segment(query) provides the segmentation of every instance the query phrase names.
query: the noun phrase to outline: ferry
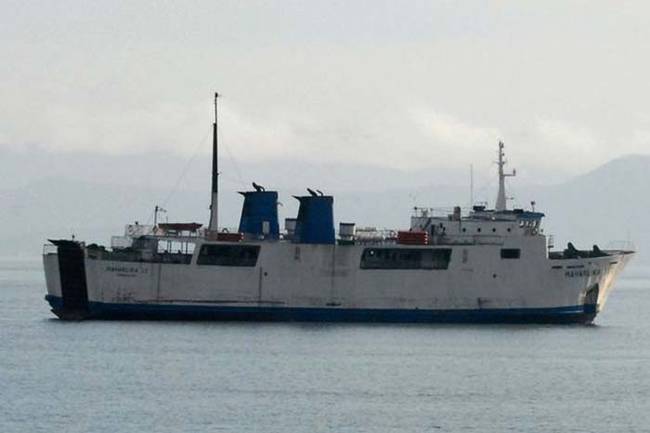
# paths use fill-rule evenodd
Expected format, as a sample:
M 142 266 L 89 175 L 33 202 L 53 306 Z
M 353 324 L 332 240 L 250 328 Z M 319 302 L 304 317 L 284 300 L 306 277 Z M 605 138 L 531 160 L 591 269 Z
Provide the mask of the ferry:
M 217 93 L 214 108 L 210 218 L 207 227 L 199 223 L 127 224 L 124 235 L 112 237 L 110 248 L 73 239 L 54 239 L 44 246 L 43 260 L 47 290 L 45 298 L 54 314 L 62 320 L 104 319 L 146 319 L 425 323 L 568 323 L 591 324 L 605 305 L 617 278 L 634 254 L 632 249 L 604 250 L 595 245 L 587 250 L 576 249 L 570 242 L 565 249 L 555 250 L 551 236 L 545 235 L 541 225 L 544 214 L 535 210 L 507 209 L 506 180 L 516 172 L 506 172 L 504 143 L 498 143 L 498 190 L 494 209 L 475 205 L 466 213 L 459 206 L 444 212 L 416 207 L 405 230 L 379 230 L 359 227 L 349 222 L 340 222 L 335 231 L 333 196 L 310 189 L 303 195 L 293 197 L 300 203 L 296 218 L 286 218 L 281 230 L 278 218 L 278 193 L 253 182 L 253 189 L 241 192 L 243 203 L 238 230 L 220 230 L 218 218 L 219 179 L 217 125 Z

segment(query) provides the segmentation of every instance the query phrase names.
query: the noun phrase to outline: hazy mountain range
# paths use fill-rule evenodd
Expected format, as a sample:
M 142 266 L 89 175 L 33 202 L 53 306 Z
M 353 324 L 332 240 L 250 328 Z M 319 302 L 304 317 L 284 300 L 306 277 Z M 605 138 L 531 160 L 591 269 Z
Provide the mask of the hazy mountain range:
M 7 153 L 0 163 L 1 182 L 0 191 L 0 256 L 36 256 L 47 238 L 69 237 L 73 233 L 80 239 L 108 244 L 111 235 L 123 233 L 124 224 L 138 220 L 142 223 L 152 222 L 153 206 L 159 203 L 169 211 L 161 217 L 174 221 L 206 222 L 208 214 L 210 161 L 204 156 L 188 159 L 166 155 L 145 155 L 110 157 L 87 154 Z M 413 205 L 449 207 L 456 204 L 467 206 L 469 202 L 469 189 L 465 180 L 467 173 L 452 173 L 437 169 L 406 172 L 356 164 L 307 164 L 296 161 L 279 160 L 262 164 L 224 163 L 220 215 L 224 226 L 236 226 L 242 199 L 235 191 L 245 189 L 252 180 L 280 190 L 280 218 L 296 216 L 297 208 L 293 194 L 302 194 L 307 185 L 335 194 L 335 221 L 356 222 L 358 226 L 406 228 Z M 542 178 L 537 185 L 519 185 L 516 178 L 510 180 L 510 194 L 516 197 L 515 205 L 530 208 L 530 201 L 536 201 L 536 209 L 546 213 L 545 232 L 554 235 L 558 248 L 570 240 L 580 247 L 589 248 L 594 242 L 604 247 L 611 240 L 632 240 L 641 252 L 638 262 L 650 262 L 644 252 L 650 244 L 650 232 L 647 227 L 650 210 L 650 196 L 646 194 L 650 163 L 650 156 L 631 155 L 611 161 L 592 171 L 561 182 Z M 492 202 L 496 194 L 495 179 L 484 176 L 477 177 L 475 198 Z

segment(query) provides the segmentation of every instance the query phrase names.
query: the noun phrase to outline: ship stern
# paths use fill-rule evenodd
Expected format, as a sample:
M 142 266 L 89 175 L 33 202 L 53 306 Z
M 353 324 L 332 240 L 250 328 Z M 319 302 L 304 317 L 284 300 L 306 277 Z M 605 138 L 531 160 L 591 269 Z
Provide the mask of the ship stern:
M 51 307 L 51 311 L 59 318 L 65 320 L 80 320 L 86 318 L 89 313 L 87 288 L 85 270 L 85 249 L 82 243 L 70 240 L 50 240 L 51 244 L 44 246 L 43 261 L 47 291 L 45 298 Z

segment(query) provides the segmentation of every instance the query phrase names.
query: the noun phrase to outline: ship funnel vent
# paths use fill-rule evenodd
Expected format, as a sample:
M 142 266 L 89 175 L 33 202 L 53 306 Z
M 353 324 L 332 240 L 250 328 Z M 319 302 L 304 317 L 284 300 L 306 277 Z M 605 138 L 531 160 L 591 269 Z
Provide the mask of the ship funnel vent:
M 278 201 L 278 193 L 274 191 L 257 190 L 253 191 L 240 192 L 244 197 L 244 202 L 241 215 L 239 227 L 239 232 L 244 234 L 248 238 L 258 238 L 263 237 L 267 239 L 279 239 L 279 234 L 278 213 L 277 209 Z
M 294 242 L 298 243 L 315 244 L 335 244 L 335 235 L 333 217 L 333 196 L 313 195 L 307 196 L 294 196 L 300 203 L 295 229 L 294 238 Z

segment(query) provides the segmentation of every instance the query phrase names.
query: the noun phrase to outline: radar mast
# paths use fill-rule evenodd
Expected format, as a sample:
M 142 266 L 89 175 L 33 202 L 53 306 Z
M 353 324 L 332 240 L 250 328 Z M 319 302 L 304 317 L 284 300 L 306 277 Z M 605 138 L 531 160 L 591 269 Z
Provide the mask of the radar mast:
M 504 143 L 499 140 L 498 160 L 497 162 L 498 166 L 499 182 L 499 186 L 497 198 L 495 206 L 495 210 L 498 212 L 507 210 L 506 196 L 505 187 L 505 177 L 511 177 L 516 175 L 516 170 L 513 169 L 513 171 L 509 173 L 504 173 L 504 167 L 507 163 L 507 160 L 505 158 L 504 147 Z

